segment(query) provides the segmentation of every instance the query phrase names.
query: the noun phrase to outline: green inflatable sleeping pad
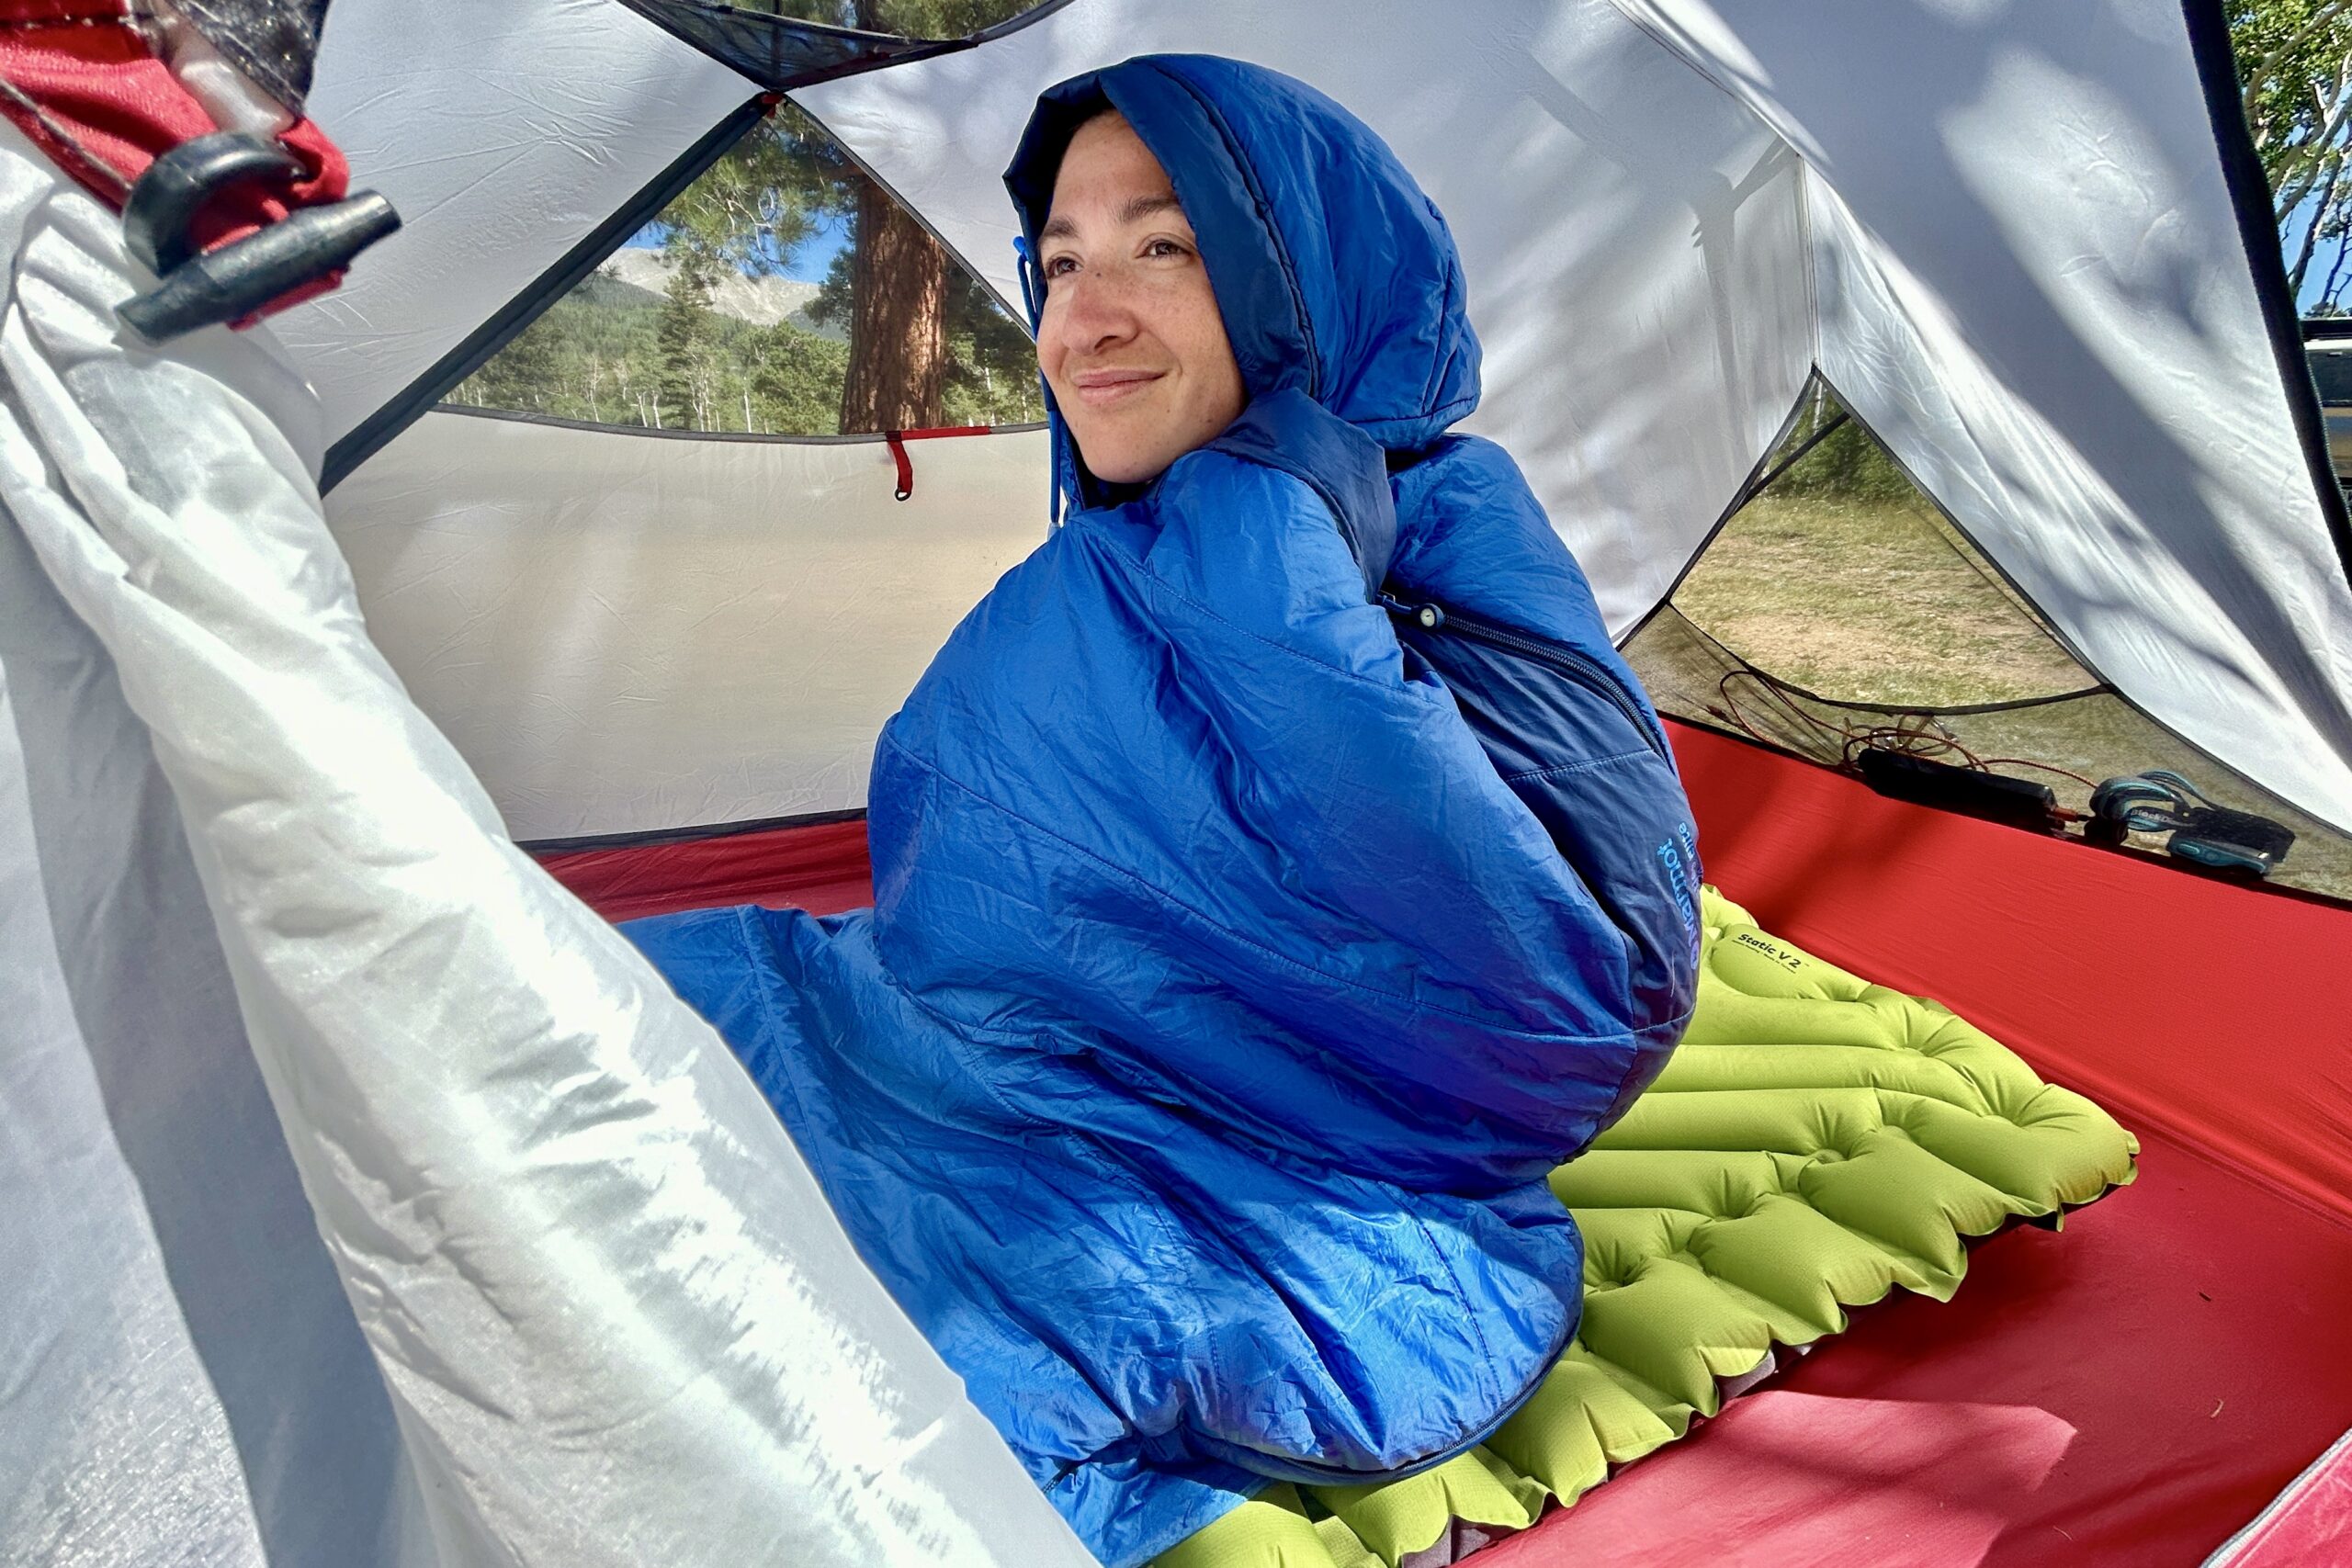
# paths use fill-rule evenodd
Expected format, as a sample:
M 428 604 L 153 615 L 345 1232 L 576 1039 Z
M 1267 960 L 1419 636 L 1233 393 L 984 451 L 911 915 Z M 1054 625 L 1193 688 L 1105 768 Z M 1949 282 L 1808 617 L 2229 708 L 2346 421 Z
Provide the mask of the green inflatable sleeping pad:
M 1698 1004 L 1688 1033 L 1664 1073 L 1619 1123 L 1550 1179 L 1586 1237 L 1585 1308 L 1579 1333 L 1534 1398 L 1484 1445 L 1409 1479 L 1359 1488 L 1275 1486 L 1157 1558 L 1156 1568 L 1394 1568 L 1407 1557 L 1448 1562 L 1487 1538 L 1531 1525 L 1552 1499 L 1568 1505 L 1620 1468 L 1682 1437 L 1728 1395 L 1774 1370 L 1774 1347 L 1804 1348 L 1847 1326 L 1846 1308 L 1876 1303 L 1896 1286 L 1948 1301 L 1966 1270 L 1965 1242 L 2025 1219 L 2057 1226 L 2064 1213 L 2133 1179 L 2136 1140 L 2089 1100 L 2042 1081 L 2011 1052 L 1938 1004 L 1868 983 L 1761 931 L 1745 910 L 1707 888 Z

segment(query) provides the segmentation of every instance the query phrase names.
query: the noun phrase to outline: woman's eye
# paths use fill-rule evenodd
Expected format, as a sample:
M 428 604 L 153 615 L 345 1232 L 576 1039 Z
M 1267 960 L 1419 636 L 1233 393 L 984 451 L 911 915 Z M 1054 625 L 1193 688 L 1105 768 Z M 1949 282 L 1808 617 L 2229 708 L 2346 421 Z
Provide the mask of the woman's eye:
M 1066 255 L 1057 255 L 1047 258 L 1044 267 L 1044 273 L 1048 278 L 1062 276 L 1076 269 L 1075 258 Z
M 1147 248 L 1147 254 L 1155 258 L 1182 256 L 1189 254 L 1188 249 L 1178 242 L 1163 238 L 1151 241 Z

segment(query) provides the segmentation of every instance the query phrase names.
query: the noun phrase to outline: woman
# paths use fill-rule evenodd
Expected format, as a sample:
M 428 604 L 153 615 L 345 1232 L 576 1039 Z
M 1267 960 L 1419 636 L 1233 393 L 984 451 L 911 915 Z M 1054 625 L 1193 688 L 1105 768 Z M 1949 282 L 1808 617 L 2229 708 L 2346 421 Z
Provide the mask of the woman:
M 1111 1565 L 1142 1562 L 1274 1478 L 1360 1482 L 1411 1472 L 1478 1440 L 1530 1394 L 1573 1332 L 1581 1290 L 1578 1238 L 1543 1178 L 1616 1117 L 1657 1071 L 1689 1012 L 1697 951 L 1695 843 L 1657 721 L 1607 641 L 1585 582 L 1506 454 L 1446 429 L 1476 406 L 1478 356 L 1454 247 L 1437 212 L 1369 129 L 1298 82 L 1229 60 L 1157 56 L 1074 79 L 1045 94 L 1006 181 L 1022 215 L 1068 522 L 967 617 L 879 741 L 870 793 L 876 908 L 831 921 L 748 908 L 640 922 L 632 934 L 736 1048 L 778 1108 L 858 1247 L 1093 1551 Z

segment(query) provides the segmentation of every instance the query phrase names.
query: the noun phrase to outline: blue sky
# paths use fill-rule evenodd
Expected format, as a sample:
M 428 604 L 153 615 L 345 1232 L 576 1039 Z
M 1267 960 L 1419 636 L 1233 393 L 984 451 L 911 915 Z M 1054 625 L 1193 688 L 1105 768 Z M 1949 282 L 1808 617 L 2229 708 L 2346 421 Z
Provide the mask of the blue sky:
M 2317 246 L 2305 276 L 2305 281 L 2297 302 L 2300 310 L 2308 311 L 2316 302 L 2344 241 L 2323 239 Z M 2287 264 L 2291 265 L 2317 203 L 2315 197 L 2303 203 L 2290 218 L 2282 231 L 2282 247 Z M 2352 287 L 2343 287 L 2340 279 L 2339 300 L 2352 299 Z M 2352 277 L 2352 261 L 2347 261 L 2345 268 L 2346 277 Z
M 786 278 L 805 282 L 822 282 L 836 254 L 847 246 L 849 219 L 846 214 L 826 220 L 815 234 L 786 260 L 779 275 Z M 645 226 L 628 241 L 625 248 L 658 249 L 662 243 L 666 227 L 657 221 Z

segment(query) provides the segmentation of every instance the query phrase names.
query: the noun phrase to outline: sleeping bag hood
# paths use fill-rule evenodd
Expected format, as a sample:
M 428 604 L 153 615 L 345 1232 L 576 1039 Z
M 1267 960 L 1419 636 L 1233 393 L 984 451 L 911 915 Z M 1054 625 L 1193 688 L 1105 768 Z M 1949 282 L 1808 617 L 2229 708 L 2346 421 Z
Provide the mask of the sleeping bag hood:
M 1371 130 L 1301 83 L 1228 60 L 1155 56 L 1077 78 L 1046 94 L 1007 180 L 1034 245 L 1071 130 L 1105 103 L 1125 115 L 1166 168 L 1196 233 L 1251 401 L 1230 429 L 1136 492 L 1107 494 L 1057 434 L 1068 519 L 966 617 L 878 741 L 868 796 L 876 908 L 830 920 L 752 907 L 638 921 L 630 933 L 741 1055 L 787 1124 L 857 1246 L 1092 1551 L 1114 1567 L 1147 1560 L 1273 1479 L 1355 1483 L 1412 1472 L 1478 1441 L 1532 1392 L 1573 1334 L 1582 1288 L 1578 1236 L 1543 1179 L 1616 1117 L 1664 1064 L 1695 989 L 1699 870 L 1691 823 L 1655 714 L 1607 640 L 1586 583 L 1508 455 L 1447 429 L 1476 403 L 1478 353 L 1455 249 L 1441 217 Z

